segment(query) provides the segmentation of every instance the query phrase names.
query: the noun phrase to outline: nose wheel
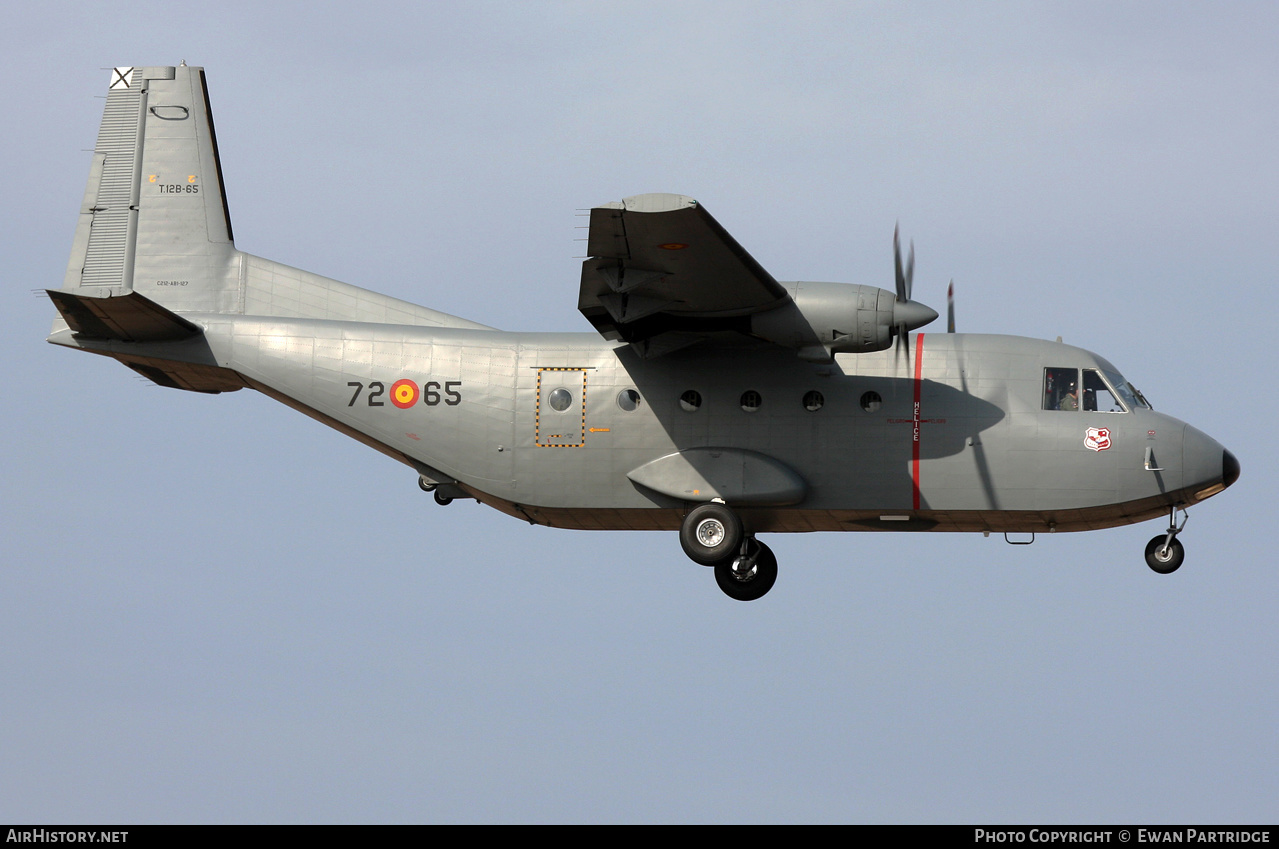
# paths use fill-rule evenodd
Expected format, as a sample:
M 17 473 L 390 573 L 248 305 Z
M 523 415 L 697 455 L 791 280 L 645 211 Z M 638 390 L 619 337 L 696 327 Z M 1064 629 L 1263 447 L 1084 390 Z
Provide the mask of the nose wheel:
M 1161 574 L 1169 574 L 1177 570 L 1182 564 L 1185 554 L 1184 547 L 1176 536 L 1184 529 L 1189 514 L 1181 507 L 1183 518 L 1180 526 L 1176 522 L 1176 513 L 1179 508 L 1175 506 L 1170 509 L 1170 525 L 1166 533 L 1152 538 L 1145 548 L 1145 558 L 1148 565 L 1155 572 Z

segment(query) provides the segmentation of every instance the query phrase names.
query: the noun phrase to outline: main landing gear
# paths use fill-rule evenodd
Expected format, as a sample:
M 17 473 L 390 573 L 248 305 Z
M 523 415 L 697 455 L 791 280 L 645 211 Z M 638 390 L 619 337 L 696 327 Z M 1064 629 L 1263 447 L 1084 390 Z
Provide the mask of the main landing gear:
M 723 502 L 711 502 L 697 506 L 686 515 L 680 530 L 681 546 L 689 558 L 700 564 L 714 567 L 716 582 L 722 591 L 734 600 L 749 601 L 758 599 L 770 590 L 777 578 L 777 560 L 770 548 L 745 532 L 740 518 Z
M 1170 510 L 1170 524 L 1167 533 L 1152 538 L 1145 549 L 1145 559 L 1150 568 L 1159 574 L 1168 574 L 1177 570 L 1183 562 L 1185 554 L 1183 544 L 1175 538 L 1183 530 L 1188 519 L 1188 514 L 1184 508 L 1174 505 Z M 1179 526 L 1176 522 L 1176 513 L 1179 508 L 1184 518 Z

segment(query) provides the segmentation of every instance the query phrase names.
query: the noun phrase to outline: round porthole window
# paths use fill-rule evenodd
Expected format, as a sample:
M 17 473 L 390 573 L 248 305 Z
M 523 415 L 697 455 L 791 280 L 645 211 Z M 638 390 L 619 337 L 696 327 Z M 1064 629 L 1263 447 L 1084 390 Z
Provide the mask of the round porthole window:
M 824 398 L 822 393 L 814 390 L 806 393 L 802 400 L 803 405 L 806 410 L 810 412 L 815 412 L 821 409 L 824 405 Z
M 693 412 L 699 409 L 702 403 L 702 398 L 699 392 L 690 389 L 684 392 L 680 397 L 679 403 L 682 409 L 688 412 Z
M 561 387 L 555 389 L 549 393 L 547 400 L 550 407 L 557 412 L 562 412 L 568 409 L 572 402 L 572 393 L 566 389 Z
M 740 404 L 743 411 L 751 413 L 758 411 L 762 403 L 762 398 L 760 394 L 753 390 L 748 390 L 741 395 Z
M 617 406 L 622 410 L 628 412 L 633 411 L 639 407 L 642 401 L 641 397 L 637 390 L 633 389 L 621 390 L 617 396 Z
M 867 391 L 861 396 L 860 405 L 866 412 L 871 413 L 878 411 L 882 405 L 882 398 L 876 391 Z

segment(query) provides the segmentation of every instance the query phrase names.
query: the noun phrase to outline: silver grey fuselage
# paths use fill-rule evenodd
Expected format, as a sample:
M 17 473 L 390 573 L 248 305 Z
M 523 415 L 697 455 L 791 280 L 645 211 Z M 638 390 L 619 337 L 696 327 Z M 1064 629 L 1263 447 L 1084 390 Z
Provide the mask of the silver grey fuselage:
M 806 363 L 787 350 L 758 345 L 723 348 L 697 346 L 648 361 L 594 334 L 543 334 L 210 314 L 186 316 L 205 328 L 202 341 L 153 344 L 148 360 L 202 362 L 229 382 L 255 387 L 500 510 L 542 525 L 590 529 L 671 529 L 702 492 L 680 500 L 636 484 L 627 474 L 656 459 L 697 449 L 739 449 L 767 456 L 794 470 L 807 487 L 799 504 L 740 506 L 741 514 L 755 532 L 836 530 L 1069 531 L 1109 527 L 1164 515 L 1173 504 L 1190 504 L 1223 481 L 1223 446 L 1184 422 L 1141 406 L 1125 413 L 1045 410 L 1041 401 L 1045 368 L 1116 369 L 1103 359 L 1080 348 L 1022 337 L 933 333 L 914 336 L 909 359 L 892 351 L 837 356 L 833 365 Z M 64 330 L 60 341 L 121 356 L 132 343 L 75 341 Z M 393 385 L 406 379 L 418 388 L 412 404 L 401 408 L 390 395 Z M 1110 444 L 1102 451 L 1085 445 L 1088 429 L 1106 429 Z M 572 398 L 565 410 L 554 410 L 545 398 L 562 386 Z M 679 401 L 689 389 L 701 394 L 702 404 L 690 412 Z M 820 392 L 821 407 L 810 411 L 803 401 Z M 753 391 L 751 412 L 740 402 Z

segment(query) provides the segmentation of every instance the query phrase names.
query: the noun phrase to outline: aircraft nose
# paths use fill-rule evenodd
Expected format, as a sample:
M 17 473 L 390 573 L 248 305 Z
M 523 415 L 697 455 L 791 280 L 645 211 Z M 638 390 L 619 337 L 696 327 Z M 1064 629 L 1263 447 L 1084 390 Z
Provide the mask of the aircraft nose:
M 1198 488 L 1193 499 L 1200 501 L 1220 492 L 1237 480 L 1240 473 L 1240 465 L 1234 455 L 1205 433 L 1186 425 L 1183 441 L 1183 460 L 1187 486 Z
M 895 326 L 905 325 L 908 330 L 913 330 L 928 324 L 938 317 L 938 313 L 934 310 L 921 303 L 911 300 L 906 302 L 895 301 L 893 305 L 893 322 Z
M 1238 480 L 1241 470 L 1240 464 L 1234 455 L 1228 450 L 1223 450 L 1223 481 L 1224 487 L 1228 487 Z

